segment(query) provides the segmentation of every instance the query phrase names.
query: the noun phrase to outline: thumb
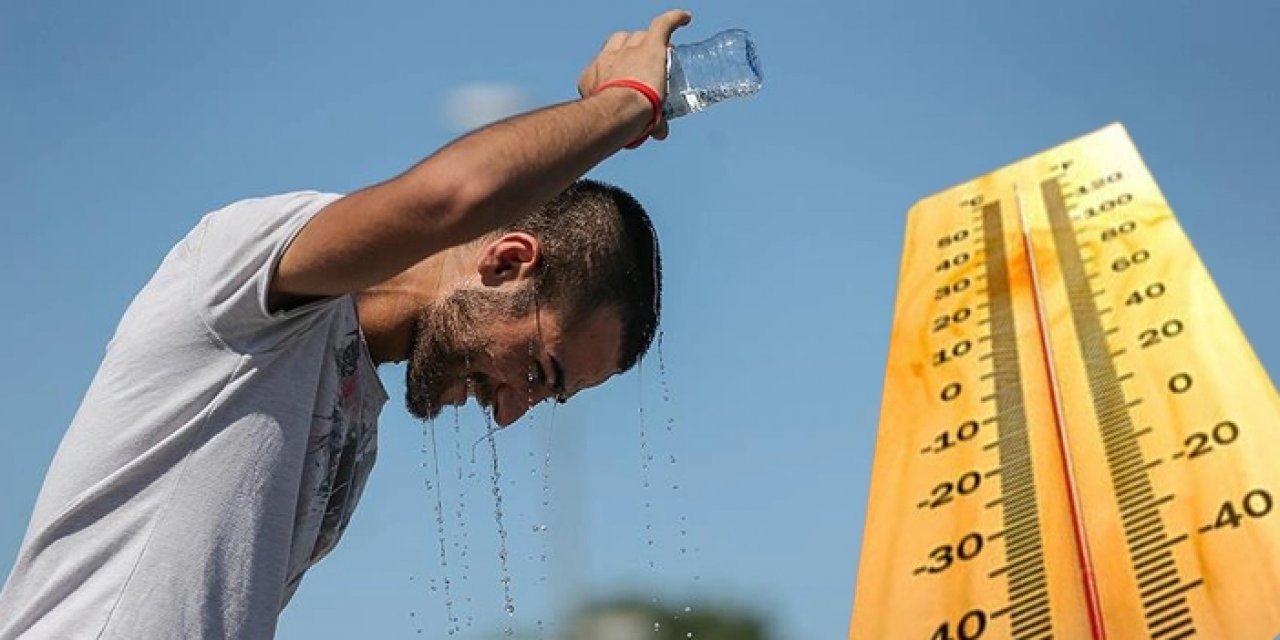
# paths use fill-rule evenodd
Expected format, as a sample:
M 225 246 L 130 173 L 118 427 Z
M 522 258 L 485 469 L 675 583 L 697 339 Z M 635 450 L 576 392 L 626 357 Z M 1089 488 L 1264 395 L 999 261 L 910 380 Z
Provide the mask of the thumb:
M 651 38 L 658 39 L 664 46 L 669 44 L 671 37 L 675 30 L 690 23 L 692 19 L 692 14 L 684 10 L 671 10 L 663 13 L 653 19 L 647 33 Z

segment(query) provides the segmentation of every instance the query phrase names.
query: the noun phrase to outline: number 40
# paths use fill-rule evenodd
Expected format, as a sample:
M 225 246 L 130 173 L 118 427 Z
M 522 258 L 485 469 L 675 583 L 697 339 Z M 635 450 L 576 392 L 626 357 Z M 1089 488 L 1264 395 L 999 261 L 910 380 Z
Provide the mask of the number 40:
M 963 615 L 953 627 L 950 622 L 945 622 L 939 626 L 929 640 L 976 640 L 982 637 L 986 629 L 988 618 L 986 613 L 981 610 L 971 610 Z

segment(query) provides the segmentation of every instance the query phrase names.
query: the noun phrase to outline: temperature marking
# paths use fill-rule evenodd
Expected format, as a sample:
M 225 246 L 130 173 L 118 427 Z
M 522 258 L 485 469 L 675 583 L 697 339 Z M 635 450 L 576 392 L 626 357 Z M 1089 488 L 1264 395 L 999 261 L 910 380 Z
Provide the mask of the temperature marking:
M 1028 639 L 1051 637 L 1052 631 L 1037 500 L 1031 469 L 1031 461 L 1018 352 L 1017 332 L 1004 245 L 1004 231 L 1000 205 L 998 201 L 982 207 L 983 234 L 989 255 L 986 268 L 990 287 L 989 295 L 995 398 L 999 432 L 999 462 L 1002 472 L 1001 497 L 988 503 L 987 507 L 1001 506 L 1003 512 L 1007 565 L 1000 570 L 1000 574 L 1008 574 L 1009 605 L 991 616 L 996 619 L 1009 611 L 1013 636 Z
M 1101 435 L 1126 538 L 1131 552 L 1140 534 L 1168 538 L 1158 507 L 1172 500 L 1172 495 L 1157 499 L 1149 473 L 1160 461 L 1148 463 L 1138 442 L 1130 409 L 1115 366 L 1115 358 L 1126 354 L 1125 348 L 1111 350 L 1099 317 L 1110 309 L 1099 309 L 1086 277 L 1080 248 L 1058 180 L 1050 179 L 1040 184 L 1075 330 L 1079 349 L 1083 356 L 1097 427 Z M 1161 572 L 1137 572 L 1138 584 L 1144 603 L 1153 602 L 1146 597 L 1180 589 L 1187 584 L 1179 575 L 1172 551 L 1166 547 L 1157 547 L 1157 553 L 1147 564 Z M 1159 630 L 1185 627 L 1192 636 L 1195 632 L 1189 606 L 1184 604 L 1170 612 L 1157 615 L 1148 606 L 1144 612 L 1148 631 L 1156 638 Z M 1141 558 L 1131 555 L 1135 571 Z

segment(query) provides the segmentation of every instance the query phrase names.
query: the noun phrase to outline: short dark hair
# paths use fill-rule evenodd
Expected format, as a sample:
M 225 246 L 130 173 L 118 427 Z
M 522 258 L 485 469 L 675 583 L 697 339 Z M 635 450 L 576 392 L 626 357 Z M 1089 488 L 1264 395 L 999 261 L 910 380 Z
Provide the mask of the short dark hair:
M 622 327 L 619 371 L 630 370 L 648 350 L 657 330 L 661 308 L 661 257 L 656 233 L 647 212 L 634 197 L 619 187 L 590 179 L 581 179 L 553 199 L 500 231 L 530 233 L 541 243 L 541 260 L 535 281 L 538 304 L 550 302 L 566 316 L 565 324 L 570 330 L 598 309 L 612 307 L 620 316 Z

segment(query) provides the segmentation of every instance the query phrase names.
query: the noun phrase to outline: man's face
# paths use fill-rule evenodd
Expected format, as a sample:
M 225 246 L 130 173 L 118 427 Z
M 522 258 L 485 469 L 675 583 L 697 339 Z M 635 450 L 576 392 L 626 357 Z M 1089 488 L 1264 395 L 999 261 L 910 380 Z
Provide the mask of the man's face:
M 581 390 L 598 385 L 614 373 L 619 359 L 621 323 L 613 308 L 600 308 L 568 333 L 562 325 L 560 314 L 553 309 L 520 309 L 516 296 L 490 290 L 462 289 L 423 312 L 412 335 L 412 349 L 406 376 L 406 402 L 411 415 L 425 419 L 435 418 L 445 406 L 461 406 L 470 395 L 492 412 L 496 424 L 504 427 L 518 420 L 531 406 L 549 398 L 565 400 Z

